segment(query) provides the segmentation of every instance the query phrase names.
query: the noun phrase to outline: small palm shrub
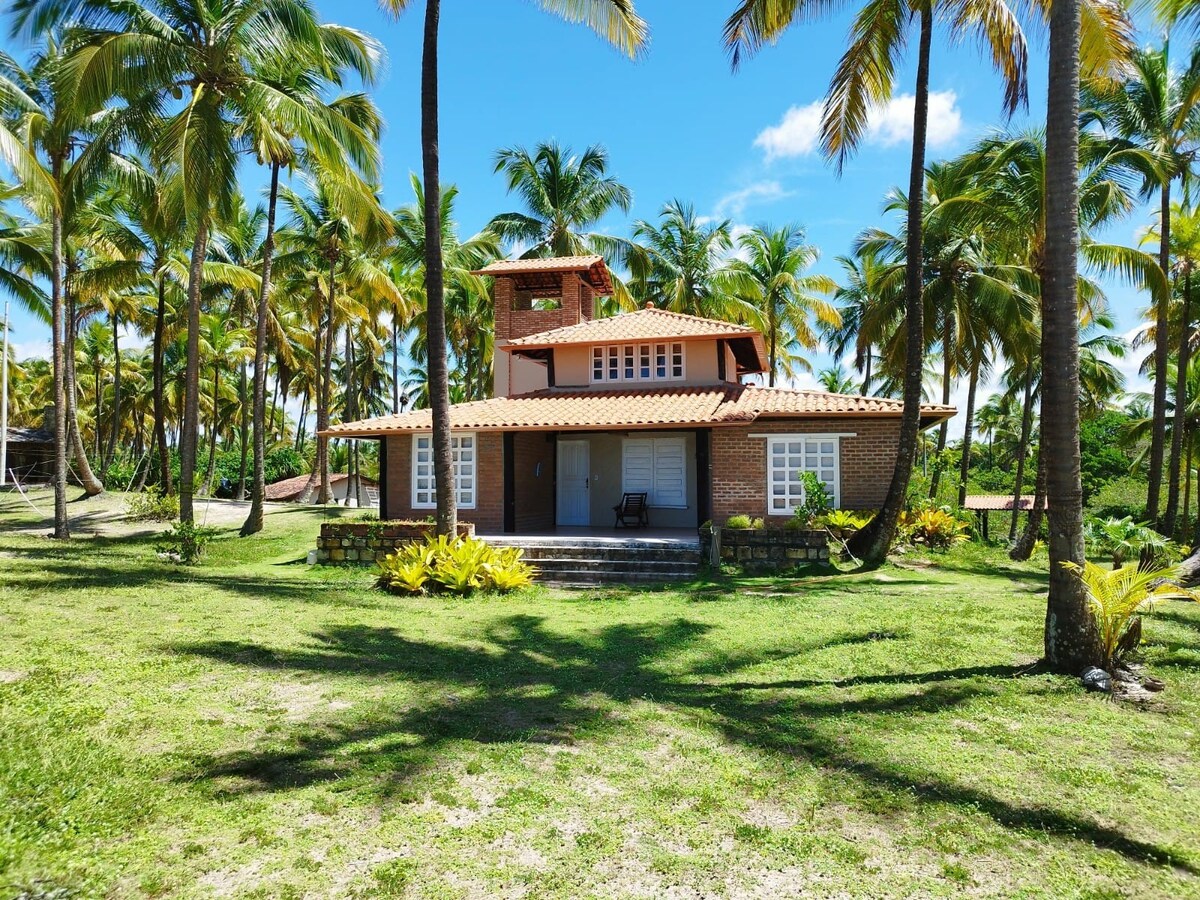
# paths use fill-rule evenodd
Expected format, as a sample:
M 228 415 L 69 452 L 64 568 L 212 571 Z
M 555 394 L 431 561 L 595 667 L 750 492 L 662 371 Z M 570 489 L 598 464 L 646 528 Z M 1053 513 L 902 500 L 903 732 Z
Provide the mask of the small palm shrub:
M 196 565 L 201 561 L 208 543 L 218 532 L 216 528 L 181 521 L 175 523 L 173 527 L 160 535 L 160 543 L 155 547 L 159 557 L 186 565 Z
M 377 583 L 380 587 L 393 593 L 414 595 L 428 591 L 444 591 L 464 596 L 480 589 L 505 593 L 530 586 L 537 570 L 525 561 L 521 548 L 495 548 L 480 539 L 436 535 L 422 541 L 412 542 L 387 555 L 379 564 Z
M 860 513 L 848 510 L 832 510 L 820 516 L 815 520 L 815 524 L 828 530 L 837 538 L 841 540 L 847 539 L 868 524 L 871 518 L 870 514 Z
M 179 502 L 177 496 L 165 495 L 155 486 L 129 497 L 126 502 L 126 520 L 131 521 L 150 521 L 167 522 L 176 520 L 179 515 Z
M 736 529 L 760 529 L 764 527 L 764 522 L 762 518 L 752 517 L 742 514 L 736 514 L 728 517 L 725 524 L 725 528 Z
M 1134 562 L 1110 570 L 1089 561 L 1081 566 L 1066 560 L 1061 565 L 1080 579 L 1086 592 L 1088 603 L 1096 622 L 1103 655 L 1102 667 L 1112 673 L 1139 644 L 1142 636 L 1141 613 L 1150 611 L 1157 603 L 1167 600 L 1200 600 L 1200 593 L 1176 584 L 1181 574 L 1176 566 L 1146 570 Z
M 969 525 L 958 518 L 946 509 L 940 508 L 926 508 L 913 511 L 906 511 L 900 515 L 898 534 L 905 542 L 928 547 L 932 549 L 944 550 L 963 542 L 969 540 Z
M 1110 556 L 1113 569 L 1119 568 L 1128 560 L 1138 557 L 1144 560 L 1142 568 L 1158 568 L 1178 562 L 1182 555 L 1181 548 L 1176 544 L 1145 524 L 1135 522 L 1130 515 L 1120 518 L 1089 518 L 1085 523 L 1085 540 L 1090 554 Z

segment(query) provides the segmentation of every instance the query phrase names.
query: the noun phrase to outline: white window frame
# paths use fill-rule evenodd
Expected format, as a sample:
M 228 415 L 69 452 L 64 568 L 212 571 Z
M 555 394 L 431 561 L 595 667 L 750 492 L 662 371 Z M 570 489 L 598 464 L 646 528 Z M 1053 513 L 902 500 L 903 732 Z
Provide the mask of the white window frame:
M 676 382 L 686 380 L 686 341 L 667 340 L 646 342 L 615 344 L 597 344 L 591 346 L 591 367 L 590 384 L 610 384 L 640 382 Z M 661 357 L 663 376 L 658 375 Z
M 472 509 L 476 508 L 479 467 L 479 441 L 475 431 L 452 432 L 451 444 L 457 508 Z M 432 433 L 426 432 L 412 434 L 411 475 L 411 507 L 415 509 L 436 509 L 436 484 L 433 473 Z M 422 453 L 427 453 L 427 459 L 421 460 Z M 422 494 L 426 496 L 427 500 L 418 500 Z M 467 454 L 469 458 L 465 460 L 461 457 Z M 463 496 L 470 498 L 464 502 Z
M 647 503 L 651 508 L 668 509 L 689 509 L 689 503 L 687 449 L 686 439 L 682 436 L 660 436 L 656 437 L 631 437 L 623 439 L 621 463 L 623 492 L 641 492 L 644 485 L 630 483 L 628 469 L 628 454 L 630 446 L 636 444 L 648 444 L 650 448 L 650 485 L 646 487 Z M 678 453 L 681 469 L 681 495 L 680 502 L 663 502 L 659 495 L 658 478 L 659 448 L 668 445 L 678 446 Z
M 851 434 L 802 434 L 767 434 L 750 436 L 765 438 L 766 502 L 768 515 L 781 516 L 792 516 L 794 507 L 804 502 L 803 488 L 799 486 L 799 493 L 797 497 L 788 492 L 785 496 L 785 508 L 777 509 L 774 505 L 774 474 L 777 468 L 773 463 L 780 455 L 784 457 L 785 478 L 783 483 L 788 487 L 800 485 L 798 473 L 804 471 L 815 471 L 820 477 L 821 469 L 832 468 L 832 484 L 826 483 L 830 490 L 830 500 L 834 509 L 841 507 L 840 487 L 841 481 L 840 463 L 842 438 L 855 436 Z M 800 442 L 802 446 L 798 455 L 801 460 L 800 468 L 794 468 L 788 464 L 787 458 L 793 455 L 787 445 Z M 832 466 L 821 466 L 820 457 L 824 454 L 819 445 L 826 442 L 832 443 Z M 808 467 L 805 462 L 811 451 L 806 446 L 815 442 L 818 446 L 815 452 L 818 460 L 816 469 Z M 778 445 L 785 445 L 783 454 L 777 454 L 774 448 Z M 795 505 L 788 501 L 799 500 Z

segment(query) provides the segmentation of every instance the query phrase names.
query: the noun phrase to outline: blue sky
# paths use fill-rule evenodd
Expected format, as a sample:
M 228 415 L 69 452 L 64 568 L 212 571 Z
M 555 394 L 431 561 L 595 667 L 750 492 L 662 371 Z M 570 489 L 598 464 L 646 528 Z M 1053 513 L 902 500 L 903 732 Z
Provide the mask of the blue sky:
M 887 189 L 907 181 L 913 69 L 909 59 L 899 73 L 897 100 L 875 118 L 863 147 L 839 178 L 814 147 L 816 108 L 845 42 L 849 15 L 798 28 L 732 73 L 720 43 L 721 28 L 734 0 L 638 0 L 638 10 L 652 27 L 650 49 L 639 62 L 628 61 L 585 29 L 546 15 L 531 0 L 444 0 L 441 36 L 441 151 L 443 180 L 459 185 L 458 217 L 463 232 L 475 232 L 495 213 L 516 207 L 491 167 L 495 148 L 554 139 L 578 149 L 597 142 L 609 149 L 613 172 L 631 188 L 635 201 L 630 215 L 611 216 L 601 228 L 624 235 L 635 218 L 653 218 L 666 200 L 690 200 L 702 214 L 729 218 L 737 224 L 800 222 L 823 253 L 817 270 L 837 275 L 836 256 L 848 252 L 855 235 L 864 227 L 887 224 L 879 207 Z M 408 174 L 419 169 L 419 72 L 423 3 L 395 22 L 366 0 L 339 3 L 316 0 L 323 18 L 373 33 L 386 47 L 389 63 L 372 93 L 388 125 L 382 140 L 384 196 L 390 206 L 410 202 Z M 934 37 L 930 159 L 953 155 L 1002 122 L 1000 83 L 972 41 L 955 43 L 943 29 Z M 1029 111 L 1013 118 L 1013 129 L 1042 124 L 1046 83 L 1045 40 L 1041 34 L 1032 36 Z M 1128 289 L 1112 284 L 1108 290 L 1123 333 L 1135 326 L 1144 300 Z M 18 309 L 12 317 L 18 349 L 33 352 L 45 342 L 44 330 Z M 1120 222 L 1106 238 L 1129 243 L 1146 220 L 1139 218 Z M 261 190 L 262 174 L 248 161 L 243 184 L 249 195 Z M 829 361 L 820 353 L 812 360 L 819 369 Z M 6 48 L 20 55 L 23 49 L 8 42 Z

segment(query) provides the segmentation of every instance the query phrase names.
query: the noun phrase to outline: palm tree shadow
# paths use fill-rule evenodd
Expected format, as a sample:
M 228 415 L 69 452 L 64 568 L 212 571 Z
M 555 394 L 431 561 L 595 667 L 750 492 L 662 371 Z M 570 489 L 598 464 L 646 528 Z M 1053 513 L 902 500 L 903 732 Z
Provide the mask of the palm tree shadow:
M 800 680 L 766 683 L 728 680 L 730 676 L 762 663 L 813 652 L 831 645 L 887 639 L 890 635 L 842 635 L 805 646 L 778 647 L 751 653 L 713 649 L 682 672 L 669 664 L 672 656 L 693 656 L 710 631 L 709 625 L 682 618 L 673 621 L 610 625 L 596 632 L 565 634 L 548 629 L 540 616 L 512 615 L 487 627 L 470 644 L 412 639 L 391 628 L 346 625 L 313 635 L 308 647 L 280 650 L 245 641 L 212 641 L 173 646 L 167 649 L 249 668 L 314 674 L 402 680 L 418 684 L 420 700 L 400 712 L 298 726 L 280 745 L 212 757 L 195 757 L 180 780 L 209 779 L 219 792 L 277 791 L 362 776 L 385 798 L 464 741 L 487 745 L 518 742 L 565 744 L 612 734 L 625 726 L 612 708 L 646 698 L 661 706 L 683 710 L 721 731 L 731 742 L 781 756 L 802 758 L 817 766 L 928 803 L 947 803 L 982 812 L 1004 828 L 1024 832 L 1031 829 L 1106 847 L 1133 860 L 1169 863 L 1196 875 L 1200 871 L 1163 848 L 1053 807 L 1052 800 L 1019 804 L 932 773 L 917 776 L 869 750 L 857 750 L 838 724 L 848 716 L 937 714 L 1000 690 L 993 680 L 1029 674 L 1028 667 L 985 666 L 824 682 Z M 913 690 L 855 697 L 829 693 L 829 688 L 876 684 L 917 687 Z

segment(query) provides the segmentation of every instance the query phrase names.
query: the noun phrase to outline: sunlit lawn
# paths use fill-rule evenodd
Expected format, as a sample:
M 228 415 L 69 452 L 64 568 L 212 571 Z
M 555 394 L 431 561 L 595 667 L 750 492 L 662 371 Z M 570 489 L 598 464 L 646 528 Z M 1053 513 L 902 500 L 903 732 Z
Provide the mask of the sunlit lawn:
M 150 535 L 83 538 L 66 546 L 12 530 L 34 521 L 31 511 L 0 495 L 0 897 L 39 884 L 92 897 L 927 897 L 1200 897 L 1200 610 L 1168 606 L 1147 623 L 1147 660 L 1168 689 L 1149 709 L 1134 708 L 1082 693 L 1076 682 L 1038 673 L 1045 577 L 994 552 L 965 551 L 928 568 L 910 563 L 871 574 L 677 587 L 664 592 L 534 592 L 515 599 L 403 600 L 373 592 L 367 570 L 314 569 L 301 564 L 321 513 L 300 509 L 270 517 L 267 535 L 243 540 L 226 531 L 198 569 L 183 569 L 156 560 Z

